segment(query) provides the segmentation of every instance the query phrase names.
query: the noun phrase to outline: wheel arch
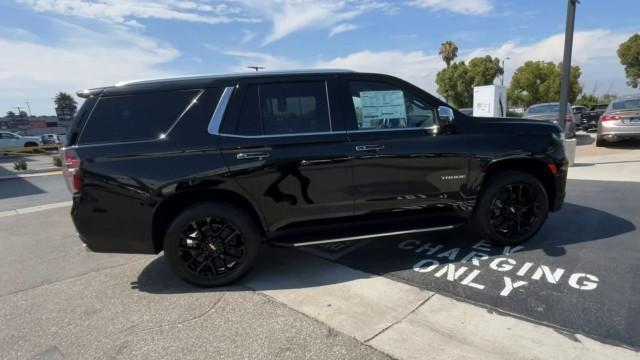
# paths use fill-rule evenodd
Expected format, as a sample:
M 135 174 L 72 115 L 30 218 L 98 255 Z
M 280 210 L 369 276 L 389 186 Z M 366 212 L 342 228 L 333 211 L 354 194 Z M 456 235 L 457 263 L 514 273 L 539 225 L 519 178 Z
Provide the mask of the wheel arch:
M 156 207 L 154 211 L 152 223 L 152 236 L 153 246 L 156 253 L 160 252 L 163 248 L 164 236 L 170 224 L 176 216 L 189 207 L 194 205 L 208 202 L 223 203 L 231 204 L 245 211 L 256 223 L 261 231 L 265 233 L 265 222 L 260 214 L 249 200 L 243 196 L 233 191 L 217 189 L 202 188 L 180 191 L 162 200 Z
M 548 197 L 549 210 L 552 210 L 552 207 L 555 202 L 556 192 L 556 185 L 553 173 L 551 171 L 548 164 L 542 160 L 529 158 L 518 158 L 514 159 L 506 159 L 493 162 L 486 168 L 481 189 L 484 189 L 484 184 L 486 184 L 489 179 L 504 171 L 518 171 L 530 174 L 539 180 L 544 187 Z

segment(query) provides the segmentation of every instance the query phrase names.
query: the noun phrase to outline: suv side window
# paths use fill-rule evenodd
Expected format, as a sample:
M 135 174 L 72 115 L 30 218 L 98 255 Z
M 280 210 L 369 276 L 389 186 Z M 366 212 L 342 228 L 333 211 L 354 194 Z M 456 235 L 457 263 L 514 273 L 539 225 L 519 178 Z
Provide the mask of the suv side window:
M 157 138 L 162 133 L 168 130 L 181 114 L 197 96 L 200 90 L 183 90 L 104 97 L 99 99 L 81 134 L 80 144 L 107 142 L 115 142 L 141 140 Z
M 419 128 L 432 126 L 436 124 L 436 109 L 416 96 L 400 88 L 386 83 L 366 81 L 350 81 L 350 91 L 358 130 L 396 129 L 409 128 Z
M 269 135 L 323 132 L 327 132 L 331 130 L 325 82 L 303 82 L 268 84 L 260 85 L 259 90 L 260 111 L 264 134 Z

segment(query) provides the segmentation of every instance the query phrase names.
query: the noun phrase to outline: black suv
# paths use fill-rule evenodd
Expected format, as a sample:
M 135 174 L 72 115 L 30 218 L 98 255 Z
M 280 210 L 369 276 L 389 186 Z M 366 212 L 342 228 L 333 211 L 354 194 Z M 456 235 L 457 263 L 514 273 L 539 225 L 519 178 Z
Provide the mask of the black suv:
M 215 286 L 233 281 L 249 269 L 263 240 L 273 245 L 298 246 L 449 229 L 468 223 L 482 237 L 501 244 L 515 244 L 531 238 L 542 226 L 549 212 L 558 210 L 564 201 L 567 167 L 560 128 L 550 122 L 518 119 L 483 119 L 466 116 L 417 87 L 388 75 L 325 70 L 313 71 L 189 77 L 131 82 L 79 92 L 85 101 L 74 122 L 64 154 L 66 179 L 73 194 L 72 218 L 82 241 L 93 251 L 155 254 L 163 250 L 168 263 L 183 280 L 202 286 Z

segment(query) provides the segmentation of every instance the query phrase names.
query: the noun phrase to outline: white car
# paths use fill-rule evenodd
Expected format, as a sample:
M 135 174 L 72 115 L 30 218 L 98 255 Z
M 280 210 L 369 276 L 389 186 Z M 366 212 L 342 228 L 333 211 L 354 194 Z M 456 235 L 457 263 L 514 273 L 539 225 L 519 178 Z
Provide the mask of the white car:
M 8 132 L 0 132 L 0 149 L 14 148 L 33 147 L 41 145 L 42 141 L 39 136 L 22 136 L 14 133 Z

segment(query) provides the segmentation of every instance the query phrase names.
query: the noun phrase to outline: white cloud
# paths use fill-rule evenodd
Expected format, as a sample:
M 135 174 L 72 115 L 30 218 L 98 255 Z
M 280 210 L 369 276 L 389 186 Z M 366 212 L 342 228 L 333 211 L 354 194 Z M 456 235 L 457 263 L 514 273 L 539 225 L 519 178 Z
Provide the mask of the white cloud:
M 302 68 L 303 64 L 299 62 L 282 57 L 279 57 L 265 53 L 245 51 L 224 51 L 223 53 L 228 56 L 234 57 L 238 60 L 237 64 L 229 68 L 228 71 L 233 72 L 244 72 L 248 71 L 248 66 L 258 66 L 265 67 L 266 70 L 281 70 Z
M 332 37 L 338 34 L 354 30 L 358 28 L 358 26 L 354 24 L 346 23 L 342 23 L 337 25 L 332 28 L 329 34 L 329 37 Z
M 437 87 L 435 81 L 437 72 L 446 66 L 436 53 L 430 54 L 420 50 L 412 51 L 391 50 L 387 51 L 375 51 L 363 50 L 336 58 L 305 63 L 291 59 L 263 53 L 249 52 L 226 52 L 226 54 L 240 59 L 240 65 L 232 67 L 232 71 L 246 71 L 246 65 L 259 65 L 271 70 L 278 70 L 296 68 L 341 68 L 364 72 L 373 72 L 390 74 L 409 81 L 435 95 Z M 585 90 L 589 92 L 596 88 L 598 94 L 609 91 L 620 94 L 632 91 L 626 86 L 624 72 L 615 53 L 619 44 L 632 34 L 618 33 L 606 30 L 575 32 L 573 64 L 581 66 L 582 72 L 581 80 Z M 509 42 L 494 48 L 478 48 L 461 55 L 459 60 L 468 60 L 474 57 L 488 55 L 500 58 L 510 57 L 506 64 L 507 85 L 514 70 L 528 60 L 539 60 L 560 62 L 562 58 L 564 38 L 564 34 L 557 34 L 531 44 L 520 44 L 516 42 Z
M 279 40 L 292 33 L 311 28 L 329 28 L 340 23 L 357 17 L 369 11 L 378 10 L 391 11 L 392 5 L 383 1 L 367 0 L 325 0 L 321 2 L 310 0 L 238 0 L 246 5 L 246 7 L 258 12 L 272 23 L 272 28 L 271 32 L 264 41 L 265 45 Z
M 443 10 L 459 13 L 470 15 L 475 15 L 488 14 L 493 8 L 493 3 L 489 0 L 412 0 L 408 4 L 419 7 L 426 8 L 438 11 Z
M 249 42 L 254 38 L 256 34 L 253 32 L 249 30 L 245 29 L 243 29 L 242 32 L 243 33 L 241 41 L 242 44 L 245 44 Z
M 157 19 L 216 24 L 234 22 L 257 22 L 258 20 L 252 18 L 237 16 L 240 10 L 225 4 L 213 6 L 206 1 L 199 0 L 195 1 L 147 0 L 98 0 L 90 2 L 81 0 L 17 0 L 17 2 L 30 7 L 37 11 L 54 13 L 64 15 L 70 15 L 88 18 L 124 25 L 137 27 L 141 24 L 134 19 L 147 19 L 152 18 Z
M 617 51 L 619 44 L 627 39 L 632 34 L 616 32 L 604 29 L 581 31 L 575 32 L 574 37 L 572 64 L 580 66 L 582 71 L 581 83 L 583 83 L 585 91 L 590 92 L 594 90 L 599 93 L 610 91 L 621 93 L 630 92 L 630 88 L 626 86 L 624 71 L 617 56 Z M 563 58 L 564 34 L 559 33 L 532 44 L 519 44 L 515 42 L 508 42 L 499 47 L 491 48 L 482 48 L 476 49 L 467 54 L 465 58 L 488 55 L 500 58 L 511 57 L 506 62 L 506 76 L 507 84 L 516 68 L 522 65 L 528 60 L 561 62 Z
M 101 32 L 58 21 L 56 27 L 66 40 L 60 43 L 44 43 L 5 37 L 0 34 L 0 47 L 3 51 L 0 62 L 0 109 L 8 109 L 30 99 L 34 114 L 53 114 L 53 107 L 51 98 L 57 91 L 74 92 L 83 88 L 110 85 L 122 80 L 145 77 L 153 77 L 169 75 L 168 71 L 162 70 L 160 66 L 171 62 L 179 56 L 179 52 L 168 44 L 146 37 L 134 34 L 121 30 L 105 29 Z

